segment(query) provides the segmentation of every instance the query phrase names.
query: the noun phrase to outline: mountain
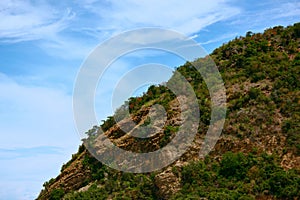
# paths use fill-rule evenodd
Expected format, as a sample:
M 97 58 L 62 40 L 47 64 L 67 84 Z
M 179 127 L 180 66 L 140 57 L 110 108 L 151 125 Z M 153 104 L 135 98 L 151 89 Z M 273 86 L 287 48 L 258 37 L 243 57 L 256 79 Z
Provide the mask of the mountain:
M 199 157 L 199 152 L 210 123 L 211 100 L 207 86 L 200 74 L 192 66 L 201 63 L 205 63 L 207 58 L 199 58 L 192 63 L 188 62 L 176 69 L 192 86 L 198 100 L 198 105 L 201 113 L 197 133 L 191 146 L 186 153 L 170 165 L 158 171 L 138 174 L 117 171 L 103 164 L 93 157 L 86 147 L 92 145 L 96 151 L 101 151 L 99 140 L 103 134 L 119 147 L 125 150 L 133 152 L 152 152 L 168 144 L 175 136 L 180 126 L 183 122 L 180 116 L 181 109 L 178 98 L 164 85 L 151 86 L 145 94 L 139 97 L 131 97 L 128 101 L 131 117 L 140 127 L 149 123 L 150 107 L 155 104 L 161 104 L 166 109 L 166 120 L 162 131 L 158 131 L 156 135 L 147 139 L 138 139 L 123 132 L 115 122 L 113 116 L 109 117 L 101 126 L 102 133 L 97 125 L 87 132 L 89 136 L 79 148 L 77 153 L 72 155 L 72 159 L 62 166 L 61 173 L 56 177 L 43 184 L 44 188 L 36 199 L 191 199 L 300 199 L 300 26 L 300 22 L 291 26 L 285 27 L 279 26 L 265 30 L 264 33 L 257 33 L 247 32 L 246 36 L 236 38 L 213 51 L 210 56 L 216 64 L 222 76 L 226 90 L 227 106 L 225 124 L 221 135 L 212 151 L 205 157 Z M 115 116 L 122 116 L 122 122 L 126 123 L 128 116 L 122 114 L 124 107 L 120 107 L 116 112 Z M 176 79 L 176 72 L 168 82 Z M 212 122 L 217 123 L 220 118 Z

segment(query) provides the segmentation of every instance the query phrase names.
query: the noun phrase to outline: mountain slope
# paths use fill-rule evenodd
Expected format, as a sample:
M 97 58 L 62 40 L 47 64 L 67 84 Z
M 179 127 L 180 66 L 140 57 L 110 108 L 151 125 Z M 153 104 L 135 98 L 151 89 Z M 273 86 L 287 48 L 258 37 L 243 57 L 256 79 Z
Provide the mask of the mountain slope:
M 141 174 L 133 174 L 121 172 L 108 168 L 92 157 L 82 144 L 69 162 L 64 165 L 59 176 L 45 183 L 38 199 L 190 199 L 197 199 L 201 197 L 209 199 L 298 199 L 300 194 L 300 66 L 300 23 L 285 28 L 280 26 L 269 29 L 262 33 L 255 34 L 248 32 L 245 37 L 239 37 L 218 48 L 210 55 L 217 65 L 225 84 L 227 96 L 227 114 L 222 134 L 212 152 L 201 160 L 198 154 L 210 121 L 211 101 L 206 85 L 201 77 L 189 63 L 176 68 L 192 85 L 198 100 L 201 113 L 198 132 L 190 149 L 179 159 L 171 165 L 157 172 Z M 167 112 L 167 120 L 162 131 L 158 131 L 156 135 L 148 140 L 139 140 L 126 134 L 115 124 L 113 117 L 109 117 L 101 126 L 104 133 L 91 134 L 98 130 L 96 126 L 87 133 L 90 137 L 83 142 L 87 145 L 91 145 L 92 138 L 99 137 L 104 134 L 114 143 L 121 148 L 135 152 L 145 152 L 154 151 L 166 145 L 173 138 L 182 122 L 180 115 L 179 101 L 164 85 L 150 87 L 142 97 L 133 97 L 128 100 L 131 114 L 134 121 L 141 126 L 147 122 L 151 105 L 158 104 L 163 105 Z M 115 115 L 120 116 L 123 110 L 121 106 Z M 205 58 L 194 62 L 205 62 Z

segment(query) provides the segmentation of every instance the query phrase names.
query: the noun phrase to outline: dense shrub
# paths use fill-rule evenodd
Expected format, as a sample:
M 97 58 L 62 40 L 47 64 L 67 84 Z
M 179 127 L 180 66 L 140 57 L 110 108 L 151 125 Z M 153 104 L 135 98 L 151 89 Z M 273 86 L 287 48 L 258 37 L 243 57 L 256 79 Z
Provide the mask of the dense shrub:
M 211 199 L 255 199 L 255 197 L 262 195 L 271 195 L 279 198 L 292 199 L 300 196 L 300 175 L 299 171 L 291 170 L 286 171 L 277 165 L 276 158 L 272 155 L 263 154 L 257 155 L 227 152 L 222 158 L 221 163 L 208 158 L 204 161 L 195 162 L 183 167 L 181 177 L 182 175 L 182 189 L 179 193 L 174 195 L 172 199 L 183 199 L 186 197 L 196 196 Z

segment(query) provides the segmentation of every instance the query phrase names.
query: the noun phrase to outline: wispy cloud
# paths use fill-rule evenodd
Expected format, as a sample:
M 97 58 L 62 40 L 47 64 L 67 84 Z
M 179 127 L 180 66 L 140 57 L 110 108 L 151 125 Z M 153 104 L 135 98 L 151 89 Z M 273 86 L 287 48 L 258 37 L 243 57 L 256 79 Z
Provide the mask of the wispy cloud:
M 13 148 L 39 146 L 57 146 L 61 147 L 76 146 L 78 140 L 72 119 L 72 103 L 71 96 L 58 89 L 48 88 L 39 86 L 27 85 L 21 85 L 11 78 L 5 75 L 0 73 L 0 131 L 1 135 L 0 146 L 2 148 Z
M 18 80 L 0 73 L 0 139 L 0 199 L 10 199 L 14 200 L 23 199 L 32 199 L 36 198 L 44 182 L 57 175 L 63 163 L 70 159 L 70 155 L 75 152 L 80 142 L 80 140 L 75 131 L 72 118 L 72 108 L 70 95 L 65 94 L 62 90 L 26 84 L 20 84 Z
M 287 1 L 283 3 L 281 2 L 278 6 L 271 8 L 273 9 L 267 10 L 265 11 L 265 15 L 270 17 L 270 19 L 276 19 L 285 18 L 285 19 L 290 17 L 293 18 L 297 18 L 299 21 L 300 19 L 300 2 L 298 1 Z
M 265 27 L 267 21 L 274 21 L 274 23 L 281 21 L 288 23 L 298 17 L 299 18 L 300 3 L 292 0 L 286 1 L 279 0 L 275 1 L 260 2 L 256 1 L 248 5 L 239 4 L 232 0 L 221 0 L 201 2 L 197 0 L 182 1 L 174 0 L 165 1 L 155 0 L 151 1 L 139 0 L 128 0 L 120 1 L 116 0 L 106 1 L 86 0 L 73 2 L 69 4 L 63 3 L 50 4 L 47 0 L 38 2 L 27 0 L 3 0 L 0 4 L 1 9 L 0 14 L 1 19 L 0 26 L 0 42 L 15 42 L 35 40 L 39 40 L 38 45 L 51 55 L 65 58 L 76 59 L 76 58 L 83 59 L 97 44 L 106 39 L 123 31 L 143 27 L 158 27 L 172 29 L 190 36 L 195 36 L 200 31 L 215 23 L 225 21 L 230 21 L 232 25 L 251 28 L 256 31 L 261 27 Z M 252 6 L 258 9 L 248 9 Z
M 300 8 L 300 2 L 293 0 L 277 0 L 273 1 L 267 1 L 259 2 L 251 4 L 251 7 L 253 4 L 253 9 L 249 9 L 250 5 L 244 8 L 240 15 L 228 23 L 236 29 L 237 27 L 249 30 L 256 32 L 262 32 L 265 28 L 280 25 L 286 26 L 291 25 L 296 22 L 300 20 L 300 14 L 299 16 Z
M 37 198 L 40 189 L 36 186 L 41 185 L 44 183 L 40 181 L 26 180 L 18 180 L 20 181 L 12 180 L 14 181 L 8 180 L 4 180 L 6 181 L 0 181 L 0 197 L 1 199 L 18 200 L 32 200 Z
M 161 1 L 157 0 L 151 1 L 129 0 L 125 0 L 121 2 L 116 0 L 113 0 L 105 5 L 95 1 L 83 1 L 85 8 L 99 16 L 101 20 L 101 27 L 107 30 L 122 31 L 131 28 L 143 27 L 147 26 L 168 28 L 173 29 L 186 34 L 190 34 L 195 33 L 204 27 L 221 20 L 227 19 L 239 13 L 241 11 L 237 8 L 228 4 L 229 1 L 220 0 L 212 1 L 206 1 L 204 4 L 196 0 L 182 1 L 173 0 L 169 1 Z
M 0 24 L 0 42 L 13 43 L 22 41 L 39 40 L 39 45 L 49 53 L 58 56 L 75 58 L 78 57 L 83 58 L 96 44 L 105 39 L 123 31 L 143 27 L 159 27 L 173 29 L 188 35 L 194 34 L 205 27 L 216 22 L 228 19 L 240 13 L 239 8 L 229 5 L 229 1 L 219 0 L 202 3 L 196 0 L 191 0 L 186 2 L 174 0 L 168 1 L 161 1 L 157 0 L 151 1 L 127 0 L 121 1 L 114 0 L 110 1 L 102 1 L 86 0 L 72 3 L 67 6 L 63 6 L 58 4 L 51 4 L 46 1 L 42 1 L 39 3 L 27 0 L 23 1 L 3 0 L 0 5 L 3 9 L 0 12 L 1 21 Z M 90 39 L 91 43 L 86 43 Z M 91 17 L 95 19 L 91 21 Z M 81 38 L 85 38 L 84 42 Z
M 19 158 L 34 157 L 38 155 L 62 154 L 63 150 L 62 148 L 50 146 L 38 146 L 40 147 L 24 148 L 5 149 L 0 148 L 0 160 L 14 159 Z
M 14 159 L 4 158 L 0 158 L 0 199 L 19 200 L 30 200 L 35 199 L 38 195 L 42 187 L 43 183 L 51 178 L 55 177 L 59 172 L 61 168 L 62 164 L 67 162 L 75 151 L 74 149 L 64 149 L 53 147 L 35 147 L 31 148 L 25 148 L 7 149 L 0 151 L 2 156 L 4 152 L 8 157 L 10 153 L 10 156 L 17 155 Z M 25 153 L 19 152 L 21 151 L 25 151 Z M 37 151 L 38 153 L 34 152 Z
M 230 34 L 226 34 L 219 36 L 218 37 L 204 42 L 200 42 L 200 45 L 204 45 L 218 42 L 222 41 L 226 39 L 232 38 L 238 35 L 237 33 L 234 33 Z
M 95 48 L 97 44 L 113 35 L 127 30 L 145 27 L 156 27 L 172 29 L 190 36 L 196 35 L 201 30 L 212 24 L 229 19 L 241 13 L 240 8 L 231 4 L 229 0 L 219 0 L 202 3 L 196 0 L 191 0 L 183 2 L 175 0 L 167 1 L 161 1 L 157 0 L 151 1 L 129 0 L 119 1 L 115 0 L 109 1 L 103 1 L 87 0 L 74 2 L 65 6 L 57 4 L 50 5 L 47 1 L 37 4 L 28 0 L 18 1 L 6 0 L 2 2 L 4 8 L 0 15 L 4 19 L 0 25 L 0 42 L 16 42 L 33 40 L 38 41 L 36 45 L 40 46 L 46 53 L 54 57 L 58 57 L 66 59 L 77 59 L 81 60 L 87 57 L 91 50 Z M 138 42 L 142 39 L 137 37 L 135 38 L 128 38 L 133 42 Z M 154 38 L 152 34 L 151 39 Z
M 256 32 L 275 25 L 288 25 L 300 20 L 300 4 L 298 0 L 271 0 L 261 1 L 257 0 L 249 1 L 225 0 L 206 1 L 192 0 L 185 1 L 175 0 L 164 1 L 160 0 L 114 0 L 106 1 L 92 0 L 70 1 L 0 0 L 0 43 L 2 63 L 0 69 L 0 178 L 0 198 L 9 199 L 33 199 L 40 189 L 43 182 L 58 174 L 62 163 L 67 161 L 71 154 L 75 152 L 80 141 L 76 134 L 73 118 L 72 105 L 72 84 L 75 77 L 75 72 L 90 51 L 103 41 L 121 32 L 142 27 L 156 27 L 172 29 L 182 33 L 212 50 L 218 46 L 223 40 L 242 34 L 249 30 Z M 125 59 L 114 63 L 103 78 L 104 86 L 100 81 L 96 96 L 96 111 L 100 120 L 113 113 L 110 98 L 117 82 L 133 67 L 153 61 L 173 67 L 183 61 L 168 57 L 164 57 L 159 53 L 150 52 L 153 57 L 145 59 L 148 55 L 142 52 L 138 52 Z M 148 43 L 147 38 L 133 36 L 126 39 L 132 43 Z M 152 42 L 158 41 L 166 37 L 152 34 L 151 38 Z M 114 52 L 118 45 L 112 45 L 110 51 Z M 104 109 L 99 109 L 98 104 L 105 105 Z M 34 50 L 31 54 L 23 53 Z
M 72 13 L 70 9 L 65 9 L 64 11 L 56 9 L 49 4 L 44 1 L 34 1 L 36 2 L 25 0 L 26 1 L 18 0 L 15 1 L 11 0 L 2 0 L 0 4 L 1 9 L 0 14 L 1 21 L 0 22 L 0 38 L 2 42 L 9 42 L 7 43 L 32 40 L 45 39 L 50 38 L 54 35 L 58 33 L 67 27 L 68 23 L 66 23 L 74 17 L 74 13 Z
M 219 0 L 210 2 L 200 3 L 196 0 L 191 0 L 187 2 L 177 1 L 179 0 L 163 1 L 156 0 L 150 1 L 129 0 L 119 1 L 114 0 L 110 1 L 100 1 L 86 0 L 84 1 L 76 2 L 71 5 L 69 10 L 61 20 L 63 25 L 58 29 L 54 29 L 48 32 L 53 32 L 51 39 L 40 40 L 39 44 L 45 51 L 52 55 L 70 59 L 78 58 L 82 59 L 87 56 L 90 51 L 99 43 L 112 36 L 124 31 L 144 27 L 156 27 L 172 29 L 187 35 L 192 35 L 196 33 L 200 30 L 214 23 L 228 19 L 240 13 L 239 7 L 229 5 L 229 1 Z M 137 42 L 140 38 L 131 38 L 131 40 Z M 68 27 L 66 30 L 60 31 L 66 27 Z M 95 20 L 90 20 L 92 18 Z

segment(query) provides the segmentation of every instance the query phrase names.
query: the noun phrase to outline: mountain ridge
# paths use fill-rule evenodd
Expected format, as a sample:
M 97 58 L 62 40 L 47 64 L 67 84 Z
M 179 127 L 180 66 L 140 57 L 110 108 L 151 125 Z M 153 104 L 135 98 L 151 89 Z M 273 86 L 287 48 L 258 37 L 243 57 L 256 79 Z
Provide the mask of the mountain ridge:
M 175 69 L 186 78 L 193 87 L 198 100 L 201 113 L 198 132 L 190 149 L 180 158 L 171 165 L 157 172 L 141 174 L 132 174 L 120 172 L 109 168 L 98 161 L 81 145 L 77 153 L 73 155 L 71 160 L 63 166 L 59 176 L 45 183 L 38 199 L 171 199 L 246 199 L 297 199 L 300 195 L 300 100 L 300 71 L 300 22 L 287 27 L 278 26 L 268 29 L 263 33 L 257 33 L 247 32 L 245 37 L 236 38 L 214 50 L 210 56 L 214 61 L 220 72 L 225 83 L 227 99 L 227 114 L 222 134 L 212 152 L 204 158 L 199 158 L 199 151 L 210 122 L 211 101 L 206 84 L 189 62 Z M 129 97 L 128 104 L 134 122 L 141 125 L 147 123 L 151 105 L 160 104 L 164 106 L 167 112 L 167 121 L 163 130 L 150 140 L 138 140 L 127 135 L 118 127 L 111 116 L 100 126 L 104 132 L 95 135 L 91 134 L 97 131 L 97 125 L 87 132 L 90 139 L 84 140 L 85 146 L 94 137 L 104 134 L 114 143 L 121 148 L 135 152 L 154 151 L 166 145 L 174 136 L 183 122 L 179 115 L 181 110 L 175 97 L 164 85 L 150 87 L 142 97 Z M 122 114 L 122 106 L 116 113 Z M 202 62 L 201 58 L 193 62 Z

